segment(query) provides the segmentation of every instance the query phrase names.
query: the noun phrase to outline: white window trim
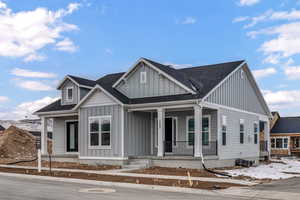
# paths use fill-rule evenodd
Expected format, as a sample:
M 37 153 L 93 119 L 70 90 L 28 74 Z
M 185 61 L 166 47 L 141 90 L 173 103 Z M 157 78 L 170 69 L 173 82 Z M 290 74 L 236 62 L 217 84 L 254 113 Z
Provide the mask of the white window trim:
M 271 144 L 271 140 L 274 139 L 275 139 L 275 147 L 271 147 L 271 149 L 278 150 L 288 150 L 290 146 L 290 139 L 289 141 L 290 138 L 286 136 L 287 137 L 272 137 L 270 138 L 270 142 Z M 282 139 L 283 143 L 282 142 L 283 147 L 281 148 L 277 148 L 276 145 L 276 140 L 278 139 Z M 287 146 L 285 149 L 284 146 L 284 139 L 285 139 L 289 140 L 287 142 Z
M 153 129 L 154 131 L 153 130 L 154 138 L 153 136 L 154 140 L 154 147 L 157 148 L 158 146 L 158 129 L 157 131 L 158 127 L 158 124 L 157 117 L 154 117 Z M 176 121 L 176 139 L 178 142 L 178 136 L 179 138 L 178 131 L 178 117 L 176 116 L 168 116 L 164 118 L 172 118 L 172 128 L 174 128 L 174 120 Z M 174 138 L 175 134 L 174 133 L 174 129 L 172 131 L 172 145 L 173 147 L 177 147 L 177 142 L 175 146 L 174 143 Z
M 111 115 L 107 115 L 103 116 L 90 116 L 88 119 L 88 149 L 111 149 L 112 147 L 111 148 L 112 142 L 111 144 L 112 140 L 112 130 Z M 91 146 L 90 141 L 90 120 L 92 119 L 97 119 L 99 122 L 99 145 L 97 146 Z M 101 145 L 102 136 L 101 127 L 101 120 L 104 118 L 109 118 L 110 122 L 110 143 L 109 147 L 108 145 Z
M 228 129 L 227 120 L 227 116 L 223 115 L 222 116 L 221 131 L 221 142 L 222 146 L 227 146 L 228 144 L 228 139 L 227 141 L 228 136 L 227 138 Z M 223 145 L 223 126 L 227 127 L 226 128 L 226 133 L 225 131 L 226 135 L 226 143 L 227 144 Z
M 194 119 L 194 116 L 187 116 L 186 119 L 186 141 L 187 141 L 186 143 L 186 147 L 190 149 L 191 147 L 192 149 L 193 145 L 189 145 L 188 134 L 189 132 L 188 127 L 188 123 L 189 119 Z M 212 132 L 211 134 L 211 115 L 203 115 L 202 118 L 208 118 L 209 122 L 209 137 L 208 142 L 209 140 L 209 145 L 202 145 L 201 143 L 201 145 L 203 148 L 208 147 L 210 146 L 211 136 Z M 202 126 L 201 129 L 201 133 L 203 133 L 202 130 Z M 203 137 L 201 134 L 201 138 Z M 195 135 L 195 130 L 194 133 Z
M 70 87 L 66 87 L 66 101 L 68 102 L 72 102 L 73 101 L 74 91 L 74 87 L 72 86 Z M 73 98 L 69 99 L 69 89 L 73 90 L 72 91 L 72 97 Z
M 140 71 L 140 83 L 142 84 L 146 84 L 147 82 L 147 72 L 146 71 L 142 71 L 141 73 Z
M 253 126 L 253 143 L 256 145 L 260 144 L 259 143 L 259 134 L 260 130 L 259 123 L 258 121 L 254 121 Z M 254 138 L 255 134 L 257 134 L 257 143 L 255 143 L 255 136 Z M 257 132 L 255 132 L 255 123 L 257 126 Z
M 245 120 L 244 119 L 240 119 L 239 121 L 239 143 L 240 145 L 244 145 L 245 143 Z M 241 132 L 243 132 L 243 143 L 240 142 L 241 141 L 240 138 L 241 140 L 240 136 Z M 243 131 L 241 131 L 241 127 L 240 129 L 241 124 L 243 124 Z

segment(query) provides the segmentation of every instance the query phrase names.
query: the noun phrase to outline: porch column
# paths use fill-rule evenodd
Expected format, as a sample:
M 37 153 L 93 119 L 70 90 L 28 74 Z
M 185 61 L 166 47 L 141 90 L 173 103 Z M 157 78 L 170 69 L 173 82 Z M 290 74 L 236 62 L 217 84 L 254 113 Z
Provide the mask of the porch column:
M 271 152 L 271 147 L 270 132 L 270 122 L 268 121 L 265 122 L 264 133 L 265 133 L 264 136 L 264 140 L 267 141 L 267 150 L 270 154 Z
M 198 105 L 194 106 L 194 124 L 195 128 L 194 133 L 194 157 L 201 157 L 202 153 L 202 107 Z
M 45 117 L 41 117 L 41 151 L 42 155 L 46 155 L 48 154 L 47 147 L 47 132 L 48 134 L 47 125 L 47 118 Z
M 165 130 L 165 110 L 162 108 L 158 108 L 157 111 L 158 127 L 158 143 L 157 156 L 159 157 L 163 157 L 164 153 L 164 146 Z

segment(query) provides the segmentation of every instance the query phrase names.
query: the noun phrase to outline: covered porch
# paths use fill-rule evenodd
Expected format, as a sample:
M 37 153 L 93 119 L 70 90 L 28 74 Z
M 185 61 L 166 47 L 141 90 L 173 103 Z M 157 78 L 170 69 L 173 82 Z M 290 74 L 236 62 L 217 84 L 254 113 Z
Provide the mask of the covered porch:
M 144 134 L 142 144 L 146 149 L 146 150 L 131 156 L 142 158 L 159 158 L 163 159 L 182 158 L 192 158 L 192 159 L 203 156 L 211 156 L 216 157 L 218 154 L 218 110 L 193 104 L 189 105 L 182 105 L 153 108 L 136 108 L 127 110 L 133 115 L 140 115 L 147 116 L 147 122 L 143 123 L 149 125 L 150 131 L 146 134 L 139 132 L 136 134 Z

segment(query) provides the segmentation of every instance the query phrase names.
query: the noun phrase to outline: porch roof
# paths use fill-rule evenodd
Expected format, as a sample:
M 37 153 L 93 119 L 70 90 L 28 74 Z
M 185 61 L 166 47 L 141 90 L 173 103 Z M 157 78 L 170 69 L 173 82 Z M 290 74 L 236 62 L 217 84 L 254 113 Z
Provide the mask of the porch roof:
M 275 124 L 271 130 L 271 134 L 275 134 L 273 135 L 280 134 L 289 134 L 293 133 L 298 134 L 300 133 L 300 117 L 282 117 L 278 119 Z

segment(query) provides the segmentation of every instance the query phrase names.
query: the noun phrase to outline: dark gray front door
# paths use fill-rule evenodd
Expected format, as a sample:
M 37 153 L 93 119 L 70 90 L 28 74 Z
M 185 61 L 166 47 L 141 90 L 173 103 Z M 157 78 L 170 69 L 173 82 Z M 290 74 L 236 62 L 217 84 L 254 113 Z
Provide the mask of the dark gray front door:
M 169 153 L 172 152 L 172 133 L 173 131 L 172 120 L 173 122 L 172 118 L 165 118 L 165 152 Z
M 77 121 L 73 121 L 71 122 L 66 122 L 67 134 L 67 152 L 78 152 L 78 123 Z

